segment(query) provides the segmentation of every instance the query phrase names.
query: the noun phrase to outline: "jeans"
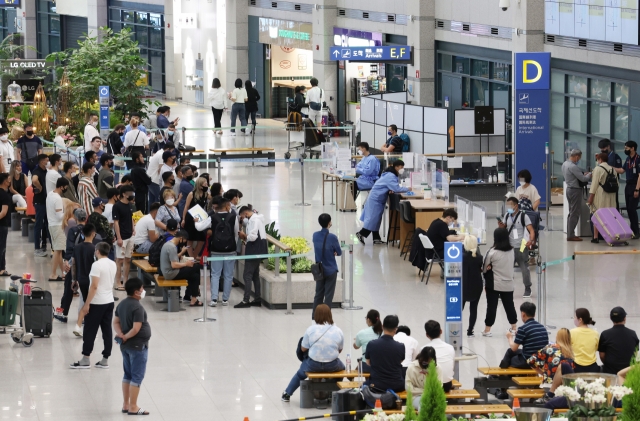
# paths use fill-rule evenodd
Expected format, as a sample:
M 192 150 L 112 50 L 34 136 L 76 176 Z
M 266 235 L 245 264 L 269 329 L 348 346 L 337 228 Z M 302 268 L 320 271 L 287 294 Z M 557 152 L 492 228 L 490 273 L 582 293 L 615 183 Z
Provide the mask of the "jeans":
M 515 261 L 517 262 L 520 269 L 522 273 L 523 281 L 525 288 L 530 288 L 532 284 L 531 282 L 531 278 L 528 261 L 529 257 L 527 248 L 524 252 L 521 252 L 519 248 L 514 248 L 514 253 Z
M 299 370 L 295 373 L 285 391 L 288 395 L 292 395 L 300 386 L 300 381 L 307 379 L 306 372 L 335 372 L 344 370 L 345 367 L 341 360 L 338 358 L 330 362 L 323 363 L 314 361 L 310 358 L 306 358 L 301 364 Z
M 224 110 L 222 109 L 217 109 L 211 106 L 214 119 L 214 128 L 221 128 L 221 118 Z
M 487 300 L 487 309 L 485 321 L 485 325 L 491 327 L 495 322 L 498 303 L 498 299 L 502 300 L 503 307 L 506 313 L 508 321 L 512 325 L 517 323 L 517 315 L 513 300 L 513 291 L 506 292 L 504 291 L 486 290 Z
M 46 241 L 48 237 L 48 224 L 46 210 L 46 204 L 34 204 L 36 215 L 35 214 L 34 239 L 35 249 L 46 249 Z
M 624 194 L 625 196 L 625 201 L 630 224 L 631 229 L 636 236 L 639 236 L 640 234 L 638 223 L 638 218 L 637 209 L 640 198 L 634 198 L 634 192 L 636 184 L 636 181 L 631 182 L 628 180 L 626 185 Z
M 315 308 L 319 305 L 324 303 L 330 307 L 333 300 L 336 285 L 337 277 L 337 271 L 336 273 L 326 276 L 320 281 L 316 281 L 316 288 L 314 300 L 313 305 L 312 315 L 312 319 L 314 318 Z
M 255 296 L 255 300 L 260 301 L 261 297 L 261 287 L 259 273 L 261 259 L 247 259 L 245 263 L 243 275 L 244 287 L 245 287 L 244 294 L 244 301 L 249 303 L 252 283 L 253 283 Z
M 102 332 L 102 336 L 104 344 L 104 349 L 102 353 L 104 358 L 109 358 L 112 350 L 113 340 L 112 325 L 112 321 L 114 309 L 114 302 L 106 304 L 90 304 L 89 313 L 85 316 L 84 321 L 83 340 L 82 355 L 89 357 L 93 350 L 94 344 L 99 327 Z
M 569 211 L 567 225 L 567 238 L 575 237 L 575 230 L 580 216 L 582 204 L 584 200 L 582 194 L 582 189 L 574 188 L 567 188 L 566 191 L 567 200 L 569 205 Z M 636 230 L 638 229 L 637 224 L 637 216 L 636 219 Z M 628 201 L 627 204 L 628 207 Z
M 149 240 L 145 240 L 142 244 L 136 245 L 134 245 L 134 251 L 137 253 L 147 254 L 149 251 L 153 243 Z
M 6 270 L 6 256 L 7 242 L 7 238 L 9 227 L 5 226 L 0 226 L 0 270 Z M 11 216 L 8 214 L 4 217 L 8 218 Z
M 236 122 L 236 118 L 239 117 L 241 124 L 243 127 L 247 125 L 247 122 L 245 112 L 245 104 L 233 103 L 231 110 L 231 126 L 232 128 L 230 132 L 235 133 Z M 240 130 L 244 133 L 245 129 L 244 128 Z
M 123 371 L 124 369 L 123 383 L 127 383 L 135 387 L 140 387 L 145 375 L 148 358 L 148 347 L 144 346 L 142 350 L 129 349 L 120 347 L 123 359 Z
M 524 355 L 522 349 L 515 351 L 509 348 L 506 352 L 500 364 L 500 368 L 507 368 L 511 367 L 518 368 L 530 368 Z
M 226 261 L 211 261 L 211 279 L 210 284 L 211 296 L 211 300 L 217 300 L 219 295 L 219 284 L 221 275 L 224 275 L 223 290 L 223 300 L 227 302 L 230 296 L 231 288 L 235 266 L 235 260 L 230 260 Z M 236 252 L 228 254 L 229 255 L 235 256 Z M 212 254 L 212 257 L 221 256 L 216 254 Z
M 477 318 L 477 311 L 479 300 L 480 299 L 473 301 L 469 301 L 470 307 L 470 314 L 469 318 L 468 329 L 467 330 L 468 334 L 473 333 L 475 325 Z M 463 302 L 463 310 L 465 306 L 467 301 Z
M 149 207 L 152 203 L 156 202 L 159 202 L 160 187 L 158 184 L 152 183 L 148 186 L 148 191 L 149 201 L 148 200 Z

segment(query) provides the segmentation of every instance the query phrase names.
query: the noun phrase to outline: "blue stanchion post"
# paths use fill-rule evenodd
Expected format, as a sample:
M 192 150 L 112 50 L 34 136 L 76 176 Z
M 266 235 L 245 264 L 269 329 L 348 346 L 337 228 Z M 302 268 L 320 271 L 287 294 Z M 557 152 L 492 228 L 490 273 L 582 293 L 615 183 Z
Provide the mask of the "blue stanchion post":
M 304 159 L 301 157 L 299 157 L 299 161 L 301 166 L 301 185 L 302 201 L 301 203 L 297 203 L 294 205 L 299 206 L 310 206 L 310 204 L 305 202 L 304 193 L 305 193 L 304 182 Z

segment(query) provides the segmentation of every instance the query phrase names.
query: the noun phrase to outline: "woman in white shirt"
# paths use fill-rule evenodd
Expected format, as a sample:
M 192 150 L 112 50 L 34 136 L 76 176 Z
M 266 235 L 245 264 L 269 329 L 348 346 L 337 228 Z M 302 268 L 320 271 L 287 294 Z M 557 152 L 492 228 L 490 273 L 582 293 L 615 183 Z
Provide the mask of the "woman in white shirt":
M 230 95 L 230 99 L 233 103 L 231 110 L 231 135 L 235 137 L 236 118 L 239 117 L 242 126 L 245 127 L 247 126 L 247 122 L 245 110 L 245 103 L 248 98 L 247 94 L 246 89 L 243 88 L 242 80 L 238 78 L 234 84 L 235 88 Z M 243 134 L 246 133 L 244 128 L 241 130 Z
M 134 117 L 130 121 L 131 130 L 126 133 L 125 137 L 124 146 L 125 150 L 130 150 L 129 156 L 134 152 L 139 152 L 144 155 L 147 155 L 145 150 L 149 148 L 149 139 L 145 133 L 138 129 L 139 123 L 138 118 Z M 126 160 L 127 168 L 131 169 L 133 165 L 133 160 Z
M 57 152 L 62 156 L 62 161 L 66 162 L 67 161 L 76 162 L 77 164 L 77 159 L 75 155 L 70 153 L 68 155 L 68 148 L 74 140 L 70 140 L 67 142 L 65 142 L 64 135 L 66 134 L 67 126 L 59 126 L 55 131 L 54 143 L 56 144 L 56 148 Z
M 214 129 L 221 129 L 221 119 L 223 112 L 226 107 L 226 94 L 225 90 L 221 86 L 221 84 L 218 78 L 214 78 L 212 82 L 212 86 L 208 93 L 209 104 L 211 107 L 214 119 Z M 214 130 L 214 134 L 222 135 L 222 130 Z
M 530 185 L 532 177 L 528 169 L 520 170 L 517 175 L 520 184 L 515 193 L 516 198 L 519 200 L 519 209 L 527 211 L 537 211 L 541 198 L 535 186 L 531 184 Z

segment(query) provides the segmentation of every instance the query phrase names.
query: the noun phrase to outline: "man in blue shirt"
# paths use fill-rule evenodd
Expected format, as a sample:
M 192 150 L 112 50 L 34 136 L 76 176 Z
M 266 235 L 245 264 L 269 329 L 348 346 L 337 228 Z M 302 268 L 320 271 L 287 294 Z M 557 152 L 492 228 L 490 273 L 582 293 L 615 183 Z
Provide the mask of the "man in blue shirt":
M 395 124 L 391 124 L 388 129 L 389 138 L 384 145 L 381 146 L 381 151 L 388 153 L 401 153 L 403 145 L 402 139 L 398 136 L 397 131 L 397 127 Z
M 603 139 L 599 141 L 598 146 L 602 153 L 608 153 L 608 163 L 614 170 L 618 175 L 619 180 L 619 174 L 625 173 L 624 172 L 622 161 L 619 155 L 615 153 L 612 149 L 612 142 L 608 139 Z M 616 209 L 620 209 L 619 205 L 618 192 L 616 192 Z
M 127 133 L 132 130 L 130 124 L 126 124 L 125 130 L 121 137 L 124 143 L 124 139 Z M 139 123 L 137 129 L 146 134 L 147 134 L 147 130 L 143 124 Z M 139 122 L 141 122 L 141 117 L 138 113 L 135 113 L 131 114 L 130 119 L 137 118 Z
M 500 364 L 501 368 L 515 367 L 516 368 L 528 368 L 530 367 L 527 361 L 532 355 L 549 344 L 549 338 L 548 333 L 545 327 L 534 319 L 536 310 L 535 304 L 529 302 L 525 302 L 520 306 L 521 318 L 524 323 L 515 333 L 510 329 L 506 335 L 509 341 L 510 346 Z
M 172 121 L 169 120 L 170 114 L 170 106 L 165 106 L 158 109 L 159 113 L 157 119 L 157 124 L 158 128 L 164 129 L 168 128 L 169 124 L 178 125 L 179 117 Z
M 640 167 L 640 160 L 637 153 L 637 143 L 634 141 L 627 141 L 625 144 L 625 148 L 624 152 L 627 157 L 622 169 L 626 172 L 625 199 L 626 206 L 631 228 L 633 232 L 632 239 L 638 239 L 640 235 L 638 224 L 638 218 L 637 211 L 639 200 L 640 185 L 639 181 Z
M 354 199 L 358 190 L 365 191 L 371 190 L 376 180 L 378 180 L 380 172 L 380 164 L 377 158 L 371 155 L 369 150 L 370 148 L 368 142 L 361 142 L 358 146 L 358 154 L 364 156 L 356 166 L 356 174 L 358 177 L 356 180 L 354 192 Z
M 331 307 L 336 285 L 338 269 L 335 256 L 341 256 L 342 252 L 338 238 L 336 235 L 329 233 L 329 229 L 332 225 L 331 218 L 329 214 L 324 213 L 319 216 L 318 221 L 322 229 L 314 233 L 312 239 L 315 256 L 315 261 L 322 264 L 324 274 L 324 278 L 320 281 L 316 281 L 316 289 L 313 306 L 312 315 L 312 320 L 316 307 L 320 304 L 325 304 Z
M 191 181 L 193 178 L 193 172 L 191 166 L 182 166 L 182 180 L 180 184 L 179 191 L 180 200 L 178 204 L 178 208 L 181 218 L 183 215 L 184 209 L 188 195 L 193 191 L 193 186 L 191 185 Z

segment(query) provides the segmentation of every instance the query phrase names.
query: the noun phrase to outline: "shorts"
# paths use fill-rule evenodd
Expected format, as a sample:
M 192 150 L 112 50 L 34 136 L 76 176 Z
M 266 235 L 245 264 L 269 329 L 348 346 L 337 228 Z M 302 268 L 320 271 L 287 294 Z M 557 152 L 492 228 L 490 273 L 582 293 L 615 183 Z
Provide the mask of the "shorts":
M 66 248 L 66 238 L 64 234 L 64 231 L 61 225 L 51 226 L 50 224 L 49 228 L 49 232 L 51 237 L 52 249 L 54 251 L 64 251 Z
M 115 255 L 116 259 L 131 258 L 133 251 L 134 245 L 134 241 L 133 237 L 126 240 L 123 240 L 123 244 L 121 248 L 115 242 Z

